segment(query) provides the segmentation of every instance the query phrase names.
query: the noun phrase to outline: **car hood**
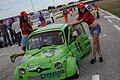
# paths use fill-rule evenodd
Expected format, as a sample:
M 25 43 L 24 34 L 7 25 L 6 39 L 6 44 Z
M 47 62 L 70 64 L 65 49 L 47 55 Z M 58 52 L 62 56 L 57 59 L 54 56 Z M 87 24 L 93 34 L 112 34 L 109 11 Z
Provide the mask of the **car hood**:
M 25 63 L 29 65 L 30 64 L 37 64 L 35 65 L 40 64 L 50 63 L 56 61 L 60 59 L 64 56 L 66 55 L 66 51 L 69 50 L 63 45 L 58 45 L 56 46 L 44 47 L 39 50 L 40 49 L 31 50 L 27 51 L 24 57 L 23 58 L 22 63 Z

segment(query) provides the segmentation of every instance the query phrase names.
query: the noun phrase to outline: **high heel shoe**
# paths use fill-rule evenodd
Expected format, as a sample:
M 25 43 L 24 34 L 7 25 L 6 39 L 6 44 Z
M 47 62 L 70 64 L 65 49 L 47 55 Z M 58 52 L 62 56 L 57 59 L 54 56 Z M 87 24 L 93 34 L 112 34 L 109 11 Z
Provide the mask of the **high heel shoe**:
M 103 62 L 103 58 L 101 57 L 99 57 L 99 62 L 102 63 Z
M 90 64 L 94 64 L 96 60 L 96 58 L 94 59 L 92 58 L 90 62 Z

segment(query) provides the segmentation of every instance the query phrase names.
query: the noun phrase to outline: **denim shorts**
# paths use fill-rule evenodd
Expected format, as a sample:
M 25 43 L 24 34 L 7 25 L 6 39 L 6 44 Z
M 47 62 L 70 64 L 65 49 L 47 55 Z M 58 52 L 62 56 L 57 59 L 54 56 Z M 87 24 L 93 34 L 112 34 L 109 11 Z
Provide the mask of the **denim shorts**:
M 28 40 L 27 41 L 27 36 L 22 36 L 22 42 L 21 40 L 22 46 L 22 47 L 26 47 Z
M 94 33 L 99 34 L 101 33 L 101 28 L 99 24 L 97 24 L 96 27 L 89 27 L 89 29 L 92 36 Z

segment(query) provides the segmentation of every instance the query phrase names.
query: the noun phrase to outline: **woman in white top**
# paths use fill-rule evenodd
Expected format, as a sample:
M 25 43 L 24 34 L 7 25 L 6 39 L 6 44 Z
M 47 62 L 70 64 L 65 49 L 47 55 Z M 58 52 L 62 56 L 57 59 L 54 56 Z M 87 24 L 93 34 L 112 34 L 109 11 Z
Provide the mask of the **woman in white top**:
M 52 20 L 53 24 L 54 22 L 53 13 L 51 12 L 50 11 L 50 16 Z
M 18 46 L 21 46 L 21 37 L 22 39 L 21 32 L 20 25 L 18 21 L 14 21 L 16 22 L 13 22 L 12 26 L 12 30 L 14 30 L 15 31 L 18 44 Z

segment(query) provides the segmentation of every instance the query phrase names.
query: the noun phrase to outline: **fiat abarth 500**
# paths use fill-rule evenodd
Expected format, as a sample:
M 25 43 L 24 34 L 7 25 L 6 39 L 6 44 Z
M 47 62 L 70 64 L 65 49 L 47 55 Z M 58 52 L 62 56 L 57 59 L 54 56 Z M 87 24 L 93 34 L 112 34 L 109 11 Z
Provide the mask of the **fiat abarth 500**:
M 81 23 L 71 27 L 73 26 L 69 26 L 66 24 L 52 24 L 45 26 L 47 27 L 40 28 L 37 30 L 31 33 L 28 38 L 28 43 L 26 47 L 25 54 L 22 60 L 20 65 L 17 66 L 14 73 L 14 80 L 68 80 L 72 78 L 72 79 L 73 80 L 73 78 L 78 78 L 80 74 L 80 68 L 79 64 L 78 64 L 80 60 L 84 59 L 85 57 L 91 53 L 91 43 L 85 31 L 84 27 Z

